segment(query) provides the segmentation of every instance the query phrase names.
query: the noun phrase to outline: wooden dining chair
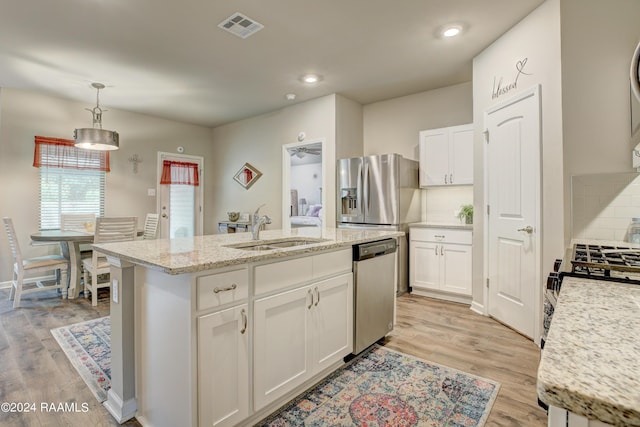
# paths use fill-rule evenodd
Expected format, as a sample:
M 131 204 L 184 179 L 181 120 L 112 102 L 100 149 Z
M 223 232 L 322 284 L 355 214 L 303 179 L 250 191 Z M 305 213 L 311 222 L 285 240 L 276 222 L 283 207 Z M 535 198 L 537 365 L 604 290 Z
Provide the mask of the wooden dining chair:
M 137 232 L 137 217 L 97 217 L 95 225 L 94 244 L 102 243 L 118 242 L 134 240 Z M 93 307 L 97 305 L 97 296 L 99 288 L 107 287 L 111 284 L 109 279 L 102 282 L 99 281 L 99 276 L 108 274 L 110 270 L 109 264 L 105 256 L 101 255 L 98 251 L 93 250 L 92 257 L 83 260 L 83 265 L 84 295 L 86 299 L 91 291 Z
M 144 230 L 142 238 L 146 240 L 147 239 L 156 239 L 157 233 L 157 228 L 159 219 L 159 215 L 156 213 L 147 213 L 145 219 Z
M 66 295 L 67 277 L 69 269 L 69 261 L 61 255 L 51 255 L 25 259 L 22 255 L 20 247 L 13 223 L 12 218 L 4 217 L 3 220 L 7 234 L 14 263 L 12 284 L 9 299 L 13 299 L 13 308 L 19 308 L 22 295 L 42 291 L 54 289 L 61 289 L 64 298 Z M 29 274 L 42 273 L 56 271 L 56 285 L 45 285 L 42 280 L 33 279 L 29 280 L 25 276 Z M 35 287 L 27 289 L 22 288 L 26 284 L 35 284 Z
M 63 231 L 77 231 L 94 233 L 95 227 L 96 215 L 92 213 L 81 213 L 75 214 L 61 214 L 60 229 Z M 92 254 L 92 250 L 89 244 L 84 244 L 80 246 L 80 254 L 81 258 L 89 258 Z
M 61 214 L 61 222 L 60 229 L 64 231 L 71 231 L 94 232 L 95 223 L 96 219 L 96 215 L 92 213 L 86 213 L 72 214 L 66 213 L 68 214 Z

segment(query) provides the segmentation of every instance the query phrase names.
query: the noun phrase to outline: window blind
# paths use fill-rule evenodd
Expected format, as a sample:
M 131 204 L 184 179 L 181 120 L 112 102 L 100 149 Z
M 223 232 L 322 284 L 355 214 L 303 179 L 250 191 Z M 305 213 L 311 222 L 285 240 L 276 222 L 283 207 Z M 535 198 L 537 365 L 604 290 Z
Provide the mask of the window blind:
M 109 153 L 79 149 L 73 145 L 73 141 L 64 139 L 36 136 L 35 140 L 34 159 L 33 165 L 39 168 L 40 174 L 40 193 L 39 198 L 40 210 L 39 229 L 44 230 L 60 228 L 60 216 L 64 213 L 89 213 L 99 216 L 104 216 L 105 172 L 109 172 Z

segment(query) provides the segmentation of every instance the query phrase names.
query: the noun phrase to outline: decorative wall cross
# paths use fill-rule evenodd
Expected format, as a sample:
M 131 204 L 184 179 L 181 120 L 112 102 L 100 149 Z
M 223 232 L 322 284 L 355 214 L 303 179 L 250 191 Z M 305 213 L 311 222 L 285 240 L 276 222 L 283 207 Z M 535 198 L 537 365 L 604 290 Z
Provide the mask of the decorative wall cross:
M 143 162 L 143 161 L 142 157 L 138 156 L 138 154 L 134 154 L 130 157 L 129 157 L 128 161 L 133 164 L 133 172 L 136 173 L 138 172 L 138 164 Z

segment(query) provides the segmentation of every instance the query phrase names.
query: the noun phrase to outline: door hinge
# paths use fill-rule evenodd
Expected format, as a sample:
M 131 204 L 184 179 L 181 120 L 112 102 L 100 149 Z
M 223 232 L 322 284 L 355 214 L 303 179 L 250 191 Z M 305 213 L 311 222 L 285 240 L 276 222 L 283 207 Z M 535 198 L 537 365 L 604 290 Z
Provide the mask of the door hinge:
M 489 287 L 490 285 L 490 279 L 488 278 L 486 278 L 486 286 Z
M 487 215 L 490 215 L 490 205 L 487 205 Z
M 483 133 L 485 140 L 488 145 L 489 142 L 489 132 L 487 128 Z

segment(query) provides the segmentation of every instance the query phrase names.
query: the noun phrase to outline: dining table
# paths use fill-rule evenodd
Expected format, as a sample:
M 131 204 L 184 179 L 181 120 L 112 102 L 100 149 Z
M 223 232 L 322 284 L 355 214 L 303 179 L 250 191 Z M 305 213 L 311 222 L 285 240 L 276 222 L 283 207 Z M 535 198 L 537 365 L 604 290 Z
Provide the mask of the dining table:
M 68 277 L 68 288 L 67 297 L 70 299 L 77 298 L 81 288 L 80 284 L 81 266 L 82 261 L 80 245 L 93 243 L 94 233 L 89 232 L 66 230 L 43 230 L 31 234 L 31 240 L 38 242 L 57 242 L 60 244 L 63 256 L 70 260 L 70 265 Z

